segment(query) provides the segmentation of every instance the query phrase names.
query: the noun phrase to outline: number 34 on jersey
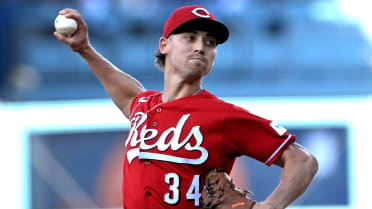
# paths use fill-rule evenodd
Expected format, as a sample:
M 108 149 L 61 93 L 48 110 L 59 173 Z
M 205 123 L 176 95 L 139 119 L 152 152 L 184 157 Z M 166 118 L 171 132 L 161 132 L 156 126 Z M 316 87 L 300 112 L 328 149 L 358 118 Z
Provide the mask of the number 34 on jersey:
M 180 179 L 178 174 L 174 173 L 169 173 L 165 175 L 165 181 L 169 186 L 169 192 L 164 195 L 164 201 L 168 204 L 173 205 L 179 202 L 180 198 L 180 191 L 179 189 L 181 185 L 180 184 Z M 199 190 L 200 179 L 200 175 L 194 175 L 193 179 L 190 185 L 189 186 L 187 193 L 185 194 L 187 200 L 194 200 L 194 202 L 195 206 L 199 206 L 199 200 L 201 196 L 201 194 Z

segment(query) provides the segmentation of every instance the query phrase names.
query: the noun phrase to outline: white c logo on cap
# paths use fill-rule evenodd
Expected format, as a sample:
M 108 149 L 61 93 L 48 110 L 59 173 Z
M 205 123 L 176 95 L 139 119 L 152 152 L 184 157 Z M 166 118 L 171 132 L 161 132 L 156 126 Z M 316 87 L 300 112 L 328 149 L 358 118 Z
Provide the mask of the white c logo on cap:
M 204 18 L 210 18 L 210 15 L 208 11 L 204 8 L 194 8 L 196 9 L 192 10 L 192 13 L 196 15 L 197 16 Z M 203 11 L 205 14 L 206 15 L 198 13 L 198 11 Z

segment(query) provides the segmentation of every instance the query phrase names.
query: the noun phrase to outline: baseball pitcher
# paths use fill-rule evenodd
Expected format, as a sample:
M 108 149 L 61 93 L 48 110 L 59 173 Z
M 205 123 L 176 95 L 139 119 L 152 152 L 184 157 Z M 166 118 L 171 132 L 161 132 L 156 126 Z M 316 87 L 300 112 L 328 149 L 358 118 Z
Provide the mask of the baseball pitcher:
M 116 105 L 130 121 L 131 127 L 126 142 L 126 151 L 123 163 L 123 209 L 146 209 L 237 208 L 258 209 L 267 208 L 284 209 L 303 193 L 310 184 L 318 168 L 317 160 L 308 150 L 295 142 L 296 137 L 274 121 L 263 118 L 235 105 L 223 101 L 202 87 L 202 79 L 211 72 L 217 52 L 217 46 L 227 41 L 229 36 L 229 30 L 223 23 L 219 22 L 211 12 L 202 6 L 196 5 L 177 8 L 165 23 L 163 33 L 159 41 L 159 48 L 156 54 L 156 64 L 164 73 L 164 82 L 163 91 L 146 90 L 139 81 L 117 68 L 93 49 L 88 37 L 88 28 L 78 11 L 71 9 L 63 9 L 60 14 L 77 21 L 79 27 L 75 33 L 67 37 L 55 32 L 56 38 L 65 43 L 74 51 L 80 54 L 103 85 Z M 249 199 L 247 191 L 235 187 L 229 175 L 236 158 L 244 154 L 269 166 L 275 164 L 283 168 L 281 180 L 265 201 L 259 202 Z

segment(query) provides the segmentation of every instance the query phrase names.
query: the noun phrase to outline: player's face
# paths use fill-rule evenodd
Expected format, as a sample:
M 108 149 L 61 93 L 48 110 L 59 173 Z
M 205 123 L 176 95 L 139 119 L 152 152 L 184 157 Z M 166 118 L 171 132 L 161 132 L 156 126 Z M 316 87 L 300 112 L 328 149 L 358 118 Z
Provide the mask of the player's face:
M 174 72 L 181 76 L 185 79 L 192 79 L 199 78 L 208 74 L 211 70 L 213 66 L 217 51 L 216 46 L 216 39 L 208 34 L 208 32 L 200 31 L 196 31 L 192 32 L 188 32 L 171 35 L 167 40 L 165 48 L 166 60 L 166 64 L 165 68 Z

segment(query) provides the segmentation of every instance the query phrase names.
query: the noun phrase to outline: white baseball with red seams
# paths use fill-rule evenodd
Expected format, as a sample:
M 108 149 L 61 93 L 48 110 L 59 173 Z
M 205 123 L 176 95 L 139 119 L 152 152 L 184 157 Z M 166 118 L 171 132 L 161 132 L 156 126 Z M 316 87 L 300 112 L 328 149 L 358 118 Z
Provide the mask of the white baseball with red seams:
M 55 20 L 54 23 L 55 28 L 57 32 L 65 36 L 69 36 L 74 33 L 77 29 L 78 25 L 76 21 L 72 18 L 68 18 L 63 15 L 58 15 Z

